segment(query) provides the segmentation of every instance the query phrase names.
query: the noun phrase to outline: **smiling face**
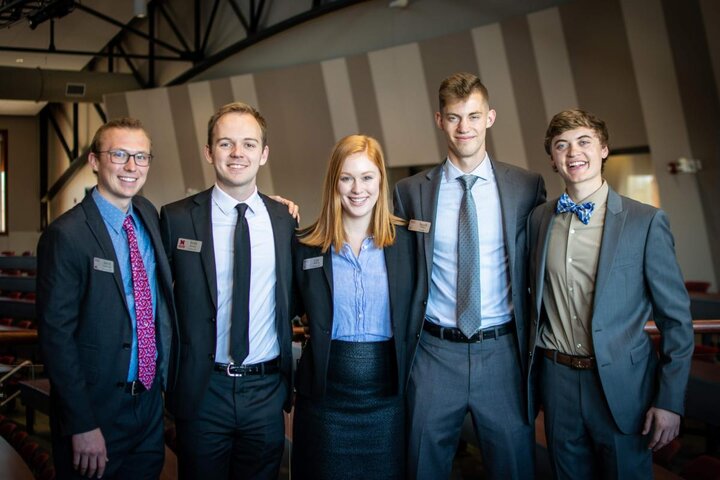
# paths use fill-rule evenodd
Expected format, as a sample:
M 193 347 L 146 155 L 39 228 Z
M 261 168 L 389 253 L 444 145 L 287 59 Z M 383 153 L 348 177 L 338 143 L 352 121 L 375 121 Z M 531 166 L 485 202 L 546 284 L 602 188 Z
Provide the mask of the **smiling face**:
M 262 141 L 262 133 L 260 125 L 252 115 L 245 113 L 228 113 L 219 118 L 214 128 L 213 145 L 206 145 L 205 152 L 206 161 L 215 167 L 216 180 L 219 187 L 238 201 L 244 201 L 254 192 L 257 174 L 260 166 L 266 163 L 269 151 L 267 145 L 263 146 Z
M 602 186 L 602 169 L 603 161 L 608 155 L 609 151 L 607 145 L 603 145 L 595 130 L 585 127 L 579 127 L 561 133 L 552 138 L 550 145 L 551 162 L 565 182 L 569 194 L 576 192 L 582 195 L 590 194 Z M 582 196 L 573 200 L 580 200 L 585 197 Z
M 483 161 L 486 151 L 486 132 L 494 123 L 496 114 L 494 110 L 489 108 L 487 101 L 479 91 L 474 91 L 467 97 L 462 99 L 448 100 L 441 112 L 437 112 L 435 117 L 437 125 L 445 134 L 449 151 L 448 156 L 455 165 L 463 171 L 468 172 L 474 169 Z
M 110 150 L 121 149 L 133 154 L 139 152 L 150 153 L 150 140 L 142 129 L 110 128 L 103 133 L 99 143 L 99 153 L 88 153 L 88 160 L 93 169 L 97 173 L 98 181 L 98 190 L 101 195 L 112 204 L 123 211 L 127 211 L 132 197 L 138 193 L 145 183 L 149 166 L 136 166 L 134 157 L 130 158 L 124 165 L 112 163 L 108 153 L 100 153 Z
M 344 160 L 337 185 L 337 191 L 340 197 L 344 217 L 367 220 L 368 225 L 372 218 L 372 213 L 379 196 L 381 176 L 378 168 L 365 152 L 359 152 L 349 156 Z

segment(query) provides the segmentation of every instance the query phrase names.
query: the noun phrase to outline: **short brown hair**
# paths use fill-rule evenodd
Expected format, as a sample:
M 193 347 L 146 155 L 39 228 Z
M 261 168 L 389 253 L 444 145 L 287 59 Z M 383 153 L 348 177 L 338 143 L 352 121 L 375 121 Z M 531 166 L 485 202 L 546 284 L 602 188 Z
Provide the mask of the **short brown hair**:
M 551 120 L 549 124 L 545 135 L 544 146 L 546 153 L 551 156 L 552 141 L 555 137 L 569 130 L 585 127 L 593 130 L 599 138 L 602 146 L 609 147 L 609 134 L 605 122 L 594 115 L 578 108 L 561 111 L 555 115 Z
M 95 154 L 99 155 L 104 134 L 109 130 L 116 129 L 141 130 L 151 143 L 150 137 L 140 121 L 140 120 L 130 117 L 120 117 L 111 120 L 102 125 L 96 132 L 92 140 L 90 147 L 90 151 Z
M 471 73 L 463 72 L 459 72 L 451 75 L 443 80 L 439 88 L 439 107 L 441 112 L 448 102 L 466 99 L 473 93 L 477 92 L 481 93 L 486 102 L 489 102 L 489 94 L 487 89 L 477 76 Z
M 217 123 L 222 116 L 232 113 L 248 114 L 254 117 L 258 123 L 261 129 L 261 134 L 262 148 L 267 144 L 267 125 L 265 120 L 258 110 L 251 106 L 242 102 L 233 102 L 220 107 L 217 111 L 210 119 L 208 123 L 207 142 L 208 147 L 212 149 L 213 141 L 213 135 L 214 129 Z
M 396 236 L 395 225 L 402 225 L 406 222 L 391 213 L 389 209 L 389 189 L 383 153 L 379 144 L 374 138 L 364 135 L 351 135 L 340 139 L 333 149 L 324 182 L 321 212 L 319 218 L 310 226 L 299 232 L 299 236 L 303 244 L 320 247 L 324 253 L 333 245 L 338 253 L 346 240 L 342 219 L 342 206 L 339 192 L 337 187 L 345 159 L 356 153 L 365 153 L 372 162 L 378 168 L 380 175 L 380 188 L 378 198 L 373 210 L 370 232 L 373 236 L 375 245 L 382 248 L 393 244 Z

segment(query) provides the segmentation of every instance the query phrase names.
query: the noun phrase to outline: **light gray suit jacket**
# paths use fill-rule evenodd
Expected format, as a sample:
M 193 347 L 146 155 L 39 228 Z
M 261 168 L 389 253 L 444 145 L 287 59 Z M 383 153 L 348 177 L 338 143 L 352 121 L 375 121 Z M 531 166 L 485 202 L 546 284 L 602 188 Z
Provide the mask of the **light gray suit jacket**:
M 502 213 L 504 236 L 508 261 L 517 336 L 519 349 L 518 354 L 524 373 L 527 372 L 528 325 L 527 306 L 527 264 L 526 221 L 533 208 L 545 201 L 546 193 L 544 182 L 540 175 L 508 164 L 490 160 L 496 179 Z M 442 177 L 443 163 L 398 182 L 394 192 L 394 208 L 395 214 L 408 220 L 419 220 L 431 223 L 430 232 L 417 234 L 418 255 L 421 263 L 418 273 L 420 282 L 424 282 L 425 299 L 429 290 L 433 261 L 434 238 L 439 188 Z M 419 316 L 407 334 L 416 336 L 416 344 L 420 337 L 423 318 Z M 457 216 L 458 212 L 441 212 Z
M 606 213 L 597 269 L 591 326 L 593 343 L 601 385 L 616 424 L 624 434 L 641 432 L 646 411 L 651 405 L 683 415 L 685 392 L 689 374 L 694 341 L 689 299 L 675 255 L 674 242 L 666 215 L 663 211 L 619 195 L 611 188 L 608 195 Z M 532 212 L 529 223 L 531 295 L 533 300 L 529 383 L 531 415 L 536 413 L 539 384 L 536 380 L 538 359 L 533 353 L 540 323 L 545 317 L 542 301 L 547 251 L 556 200 L 539 207 Z M 647 321 L 653 319 L 662 334 L 659 356 L 643 328 Z

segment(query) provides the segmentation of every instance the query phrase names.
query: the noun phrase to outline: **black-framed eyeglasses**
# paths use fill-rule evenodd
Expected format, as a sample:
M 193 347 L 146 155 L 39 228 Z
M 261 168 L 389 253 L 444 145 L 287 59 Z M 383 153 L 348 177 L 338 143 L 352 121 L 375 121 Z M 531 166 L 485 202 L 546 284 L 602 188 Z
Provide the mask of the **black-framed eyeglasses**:
M 153 158 L 152 154 L 145 152 L 137 152 L 132 154 L 125 150 L 119 149 L 111 149 L 113 150 L 101 151 L 96 153 L 108 153 L 111 162 L 115 164 L 126 164 L 130 158 L 134 158 L 135 165 L 143 167 L 149 165 Z

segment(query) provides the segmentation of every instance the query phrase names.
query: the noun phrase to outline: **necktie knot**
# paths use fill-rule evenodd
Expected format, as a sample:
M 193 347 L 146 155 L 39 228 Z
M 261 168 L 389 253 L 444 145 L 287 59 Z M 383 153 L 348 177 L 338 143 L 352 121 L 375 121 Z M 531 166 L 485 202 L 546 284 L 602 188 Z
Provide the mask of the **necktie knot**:
M 238 210 L 239 218 L 240 218 L 244 217 L 248 208 L 248 204 L 244 203 L 239 203 L 234 207 Z
M 122 227 L 126 232 L 126 234 L 129 230 L 134 232 L 134 228 L 131 215 L 127 215 L 124 220 L 122 226 Z
M 464 190 L 468 191 L 471 190 L 475 183 L 478 179 L 479 177 L 470 174 L 466 174 L 459 177 L 457 177 L 457 179 L 461 184 L 463 186 Z
M 581 204 L 577 204 L 572 201 L 567 193 L 563 193 L 558 200 L 555 211 L 557 214 L 569 212 L 575 213 L 581 222 L 586 225 L 588 224 L 595 207 L 594 202 L 586 202 Z

